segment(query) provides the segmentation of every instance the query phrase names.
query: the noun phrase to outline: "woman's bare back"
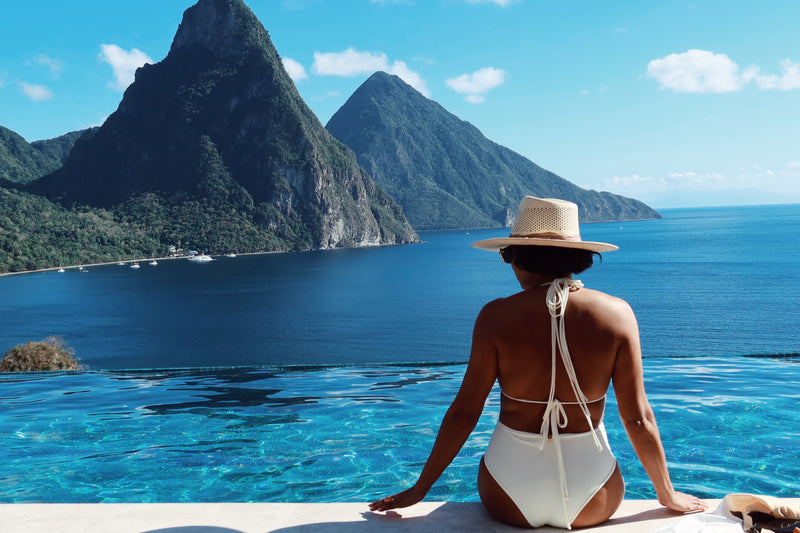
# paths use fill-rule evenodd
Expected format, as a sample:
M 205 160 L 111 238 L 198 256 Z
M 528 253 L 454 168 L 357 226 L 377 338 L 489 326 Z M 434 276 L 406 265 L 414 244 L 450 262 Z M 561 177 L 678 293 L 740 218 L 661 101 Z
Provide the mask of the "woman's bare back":
M 504 394 L 501 407 L 500 420 L 510 427 L 523 431 L 539 432 L 551 384 L 551 318 L 545 302 L 547 287 L 537 286 L 509 297 L 493 301 L 484 308 L 485 327 L 480 334 L 490 335 L 497 351 L 498 379 Z M 566 337 L 570 355 L 581 390 L 592 403 L 588 405 L 594 428 L 601 422 L 604 406 L 603 399 L 612 379 L 617 350 L 626 330 L 623 323 L 634 319 L 629 307 L 624 301 L 594 290 L 582 288 L 570 293 L 565 313 Z M 578 406 L 568 404 L 577 400 L 558 353 L 556 368 L 556 398 L 566 403 L 565 408 L 569 422 L 564 431 L 573 433 L 587 431 L 587 423 Z M 511 400 L 506 396 L 539 402 L 531 403 Z

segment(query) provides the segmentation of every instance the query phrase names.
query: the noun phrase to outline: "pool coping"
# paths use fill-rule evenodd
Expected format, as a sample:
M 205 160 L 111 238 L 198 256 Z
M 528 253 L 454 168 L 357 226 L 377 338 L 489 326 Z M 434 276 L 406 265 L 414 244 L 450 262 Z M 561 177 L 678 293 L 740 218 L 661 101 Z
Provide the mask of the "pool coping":
M 0 504 L 0 522 L 5 533 L 84 533 L 88 531 L 123 533 L 261 533 L 268 532 L 291 533 L 358 533 L 372 531 L 384 533 L 400 533 L 422 531 L 509 532 L 521 530 L 492 521 L 479 502 L 426 502 L 385 514 L 369 512 L 366 503 L 161 503 L 127 504 L 108 503 L 94 504 Z M 656 500 L 625 500 L 609 522 L 581 531 L 597 531 L 605 533 L 628 533 L 649 532 L 681 519 L 685 516 L 665 509 Z M 717 508 L 720 500 L 708 500 L 710 512 Z M 552 528 L 542 528 L 535 530 L 544 533 L 565 531 Z M 800 504 L 799 498 L 787 500 Z

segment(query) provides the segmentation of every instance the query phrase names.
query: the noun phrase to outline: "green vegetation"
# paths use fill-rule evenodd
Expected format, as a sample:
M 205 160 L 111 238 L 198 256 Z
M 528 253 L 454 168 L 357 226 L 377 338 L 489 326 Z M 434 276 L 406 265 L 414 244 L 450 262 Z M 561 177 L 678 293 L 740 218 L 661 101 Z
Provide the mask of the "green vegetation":
M 4 357 L 0 362 L 0 372 L 58 371 L 71 370 L 80 370 L 80 366 L 74 357 L 74 352 L 60 337 L 49 337 L 39 342 L 30 341 L 22 345 L 17 346 L 7 351 Z
M 28 143 L 23 137 L 8 129 L 0 126 L 0 178 L 15 183 L 28 183 L 60 167 L 64 161 L 56 157 L 50 150 L 42 151 Z
M 0 188 L 0 273 L 25 271 L 64 265 L 73 265 L 112 261 L 135 254 L 140 257 L 166 255 L 167 247 L 147 233 L 146 228 L 121 222 L 111 212 L 101 209 L 80 208 L 68 209 L 41 197 L 9 189 Z
M 140 195 L 112 209 L 78 206 L 69 209 L 39 196 L 0 187 L 0 273 L 19 272 L 54 267 L 116 261 L 122 259 L 169 256 L 169 246 L 187 249 L 198 249 L 211 254 L 310 249 L 312 244 L 309 231 L 300 220 L 288 218 L 269 204 L 260 204 L 244 211 L 204 198 L 175 196 L 168 200 L 154 194 Z

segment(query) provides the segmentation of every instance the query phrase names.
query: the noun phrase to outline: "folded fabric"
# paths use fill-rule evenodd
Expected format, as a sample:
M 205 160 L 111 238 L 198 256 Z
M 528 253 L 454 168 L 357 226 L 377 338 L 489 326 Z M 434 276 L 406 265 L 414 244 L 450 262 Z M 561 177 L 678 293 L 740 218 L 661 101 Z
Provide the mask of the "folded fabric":
M 712 513 L 703 513 L 693 514 L 652 531 L 651 533 L 742 533 L 742 528 L 741 521 L 736 519 L 720 515 L 716 511 Z
M 722 506 L 726 516 L 740 518 L 743 522 L 744 531 L 750 531 L 754 524 L 754 514 L 760 513 L 765 514 L 777 519 L 789 519 L 800 520 L 800 507 L 785 500 L 775 497 L 743 493 L 727 494 L 723 499 Z

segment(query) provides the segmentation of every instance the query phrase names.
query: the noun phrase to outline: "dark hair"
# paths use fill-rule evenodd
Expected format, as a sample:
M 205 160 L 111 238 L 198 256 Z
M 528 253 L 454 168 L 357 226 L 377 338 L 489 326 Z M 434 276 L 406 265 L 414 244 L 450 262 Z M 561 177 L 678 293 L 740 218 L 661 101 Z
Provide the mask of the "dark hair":
M 602 259 L 599 253 L 582 249 L 547 246 L 527 246 L 511 245 L 501 249 L 501 254 L 505 262 L 512 262 L 520 268 L 528 272 L 562 277 L 582 272 L 592 266 L 595 254 Z

